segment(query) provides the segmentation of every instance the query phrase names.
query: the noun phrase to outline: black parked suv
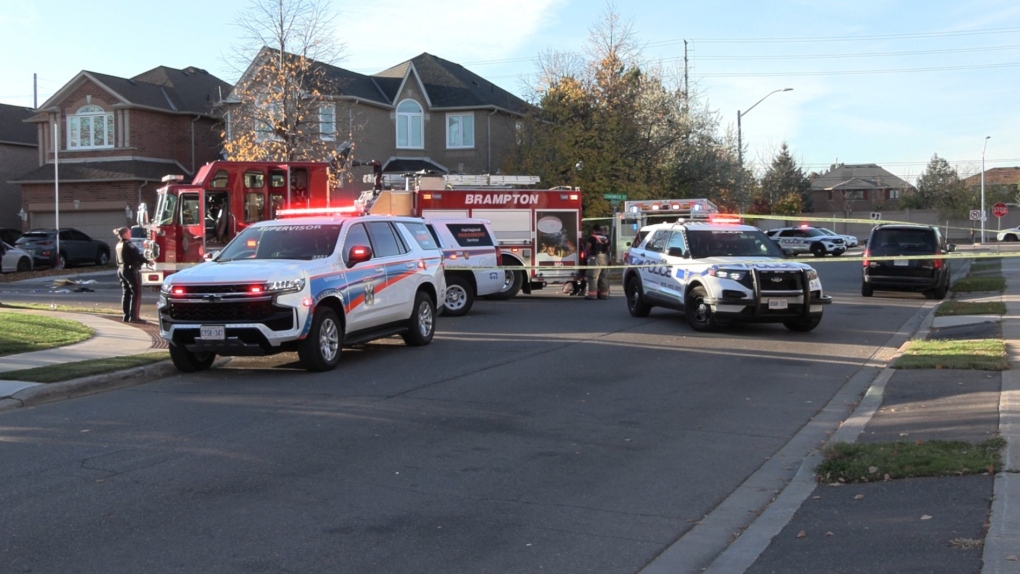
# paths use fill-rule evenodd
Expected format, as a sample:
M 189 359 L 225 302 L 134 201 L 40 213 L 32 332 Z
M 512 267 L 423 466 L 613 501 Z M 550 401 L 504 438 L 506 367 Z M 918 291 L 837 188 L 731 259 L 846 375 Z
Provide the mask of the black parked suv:
M 871 297 L 874 290 L 923 291 L 927 296 L 941 300 L 946 296 L 950 281 L 950 260 L 943 256 L 955 250 L 955 245 L 947 243 L 937 227 L 905 224 L 877 225 L 871 232 L 864 255 L 861 292 L 864 297 Z

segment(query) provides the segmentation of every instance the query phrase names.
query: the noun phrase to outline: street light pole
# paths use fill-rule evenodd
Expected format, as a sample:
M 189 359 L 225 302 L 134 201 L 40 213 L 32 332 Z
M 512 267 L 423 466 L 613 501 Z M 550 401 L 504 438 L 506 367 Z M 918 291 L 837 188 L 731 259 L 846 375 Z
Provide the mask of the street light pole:
M 985 222 L 986 218 L 985 203 L 985 153 L 987 146 L 987 142 L 990 136 L 985 136 L 982 154 L 981 179 L 981 242 L 983 245 L 986 241 L 986 231 Z
M 767 94 L 743 112 L 738 109 L 737 116 L 738 138 L 738 191 L 740 203 L 740 210 L 742 213 L 746 211 L 746 196 L 744 188 L 744 176 L 742 154 L 742 134 L 741 119 L 755 107 L 771 95 L 780 92 L 792 91 L 794 88 L 784 88 L 782 89 L 777 89 Z

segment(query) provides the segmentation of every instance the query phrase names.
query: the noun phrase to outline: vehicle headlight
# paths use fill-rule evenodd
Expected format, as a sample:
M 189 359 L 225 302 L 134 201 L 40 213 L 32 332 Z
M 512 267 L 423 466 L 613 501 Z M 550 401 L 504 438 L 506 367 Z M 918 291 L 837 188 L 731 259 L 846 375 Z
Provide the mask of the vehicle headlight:
M 295 279 L 281 280 L 267 283 L 265 288 L 267 292 L 276 293 L 280 293 L 299 292 L 303 290 L 305 286 L 305 278 Z
M 161 286 L 160 289 L 160 293 L 166 295 L 166 294 L 170 294 L 172 289 L 172 285 L 169 281 L 164 281 Z
M 719 278 L 740 281 L 744 278 L 748 271 L 745 270 L 712 269 L 709 274 Z
M 819 278 L 818 274 L 816 270 L 812 268 L 807 270 L 807 277 L 809 281 L 817 280 Z

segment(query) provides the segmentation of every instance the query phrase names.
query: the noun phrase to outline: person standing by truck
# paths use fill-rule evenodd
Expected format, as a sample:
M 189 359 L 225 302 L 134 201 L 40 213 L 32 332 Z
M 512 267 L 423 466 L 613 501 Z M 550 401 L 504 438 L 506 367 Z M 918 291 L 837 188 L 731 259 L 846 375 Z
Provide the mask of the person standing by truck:
M 146 262 L 144 255 L 140 253 L 132 242 L 129 228 L 121 227 L 114 231 L 119 240 L 115 250 L 118 269 L 118 276 L 122 289 L 122 301 L 123 321 L 133 323 L 145 323 L 139 316 L 140 298 L 140 274 L 141 268 Z
M 587 273 L 587 294 L 584 298 L 588 300 L 601 299 L 608 299 L 609 293 L 608 260 L 609 242 L 601 225 L 595 225 L 585 244 L 588 268 Z

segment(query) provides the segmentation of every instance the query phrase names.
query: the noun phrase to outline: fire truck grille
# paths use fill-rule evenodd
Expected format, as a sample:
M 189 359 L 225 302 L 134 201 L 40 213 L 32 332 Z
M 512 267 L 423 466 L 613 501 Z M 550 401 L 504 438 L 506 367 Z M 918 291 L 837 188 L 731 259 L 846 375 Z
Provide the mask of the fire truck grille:
M 761 291 L 765 292 L 774 291 L 803 291 L 803 273 L 799 271 L 793 272 L 761 271 L 757 274 Z
M 163 312 L 172 322 L 181 323 L 216 324 L 261 323 L 273 330 L 288 330 L 293 328 L 294 322 L 292 309 L 276 305 L 270 300 L 244 301 L 224 301 L 215 303 L 176 301 L 171 300 Z

